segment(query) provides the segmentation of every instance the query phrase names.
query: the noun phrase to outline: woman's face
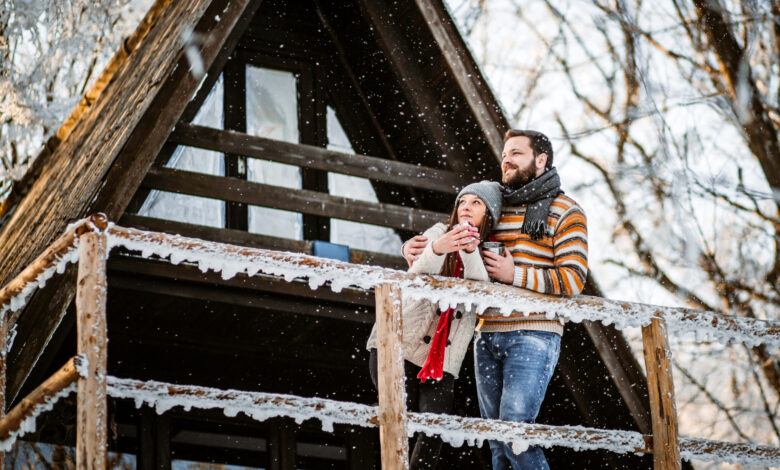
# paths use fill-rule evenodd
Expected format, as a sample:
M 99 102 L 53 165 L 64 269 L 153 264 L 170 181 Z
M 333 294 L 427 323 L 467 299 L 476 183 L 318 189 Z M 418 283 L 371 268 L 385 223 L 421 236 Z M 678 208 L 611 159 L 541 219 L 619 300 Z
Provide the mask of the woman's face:
M 486 206 L 480 198 L 472 194 L 465 194 L 459 199 L 457 209 L 458 223 L 469 222 L 476 227 L 480 226 L 485 216 L 486 210 Z

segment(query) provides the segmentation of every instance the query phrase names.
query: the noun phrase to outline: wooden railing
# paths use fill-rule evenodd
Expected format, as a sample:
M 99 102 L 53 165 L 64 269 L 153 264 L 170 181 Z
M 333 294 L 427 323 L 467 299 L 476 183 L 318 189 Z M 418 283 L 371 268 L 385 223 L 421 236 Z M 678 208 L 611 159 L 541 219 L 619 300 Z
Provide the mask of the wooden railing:
M 617 452 L 653 453 L 656 469 L 673 469 L 681 467 L 681 457 L 707 460 L 746 461 L 761 465 L 780 465 L 780 448 L 678 437 L 674 392 L 666 331 L 667 323 L 686 331 L 694 327 L 705 335 L 756 344 L 780 345 L 780 323 L 728 317 L 711 312 L 655 307 L 584 296 L 565 298 L 546 296 L 503 285 L 412 274 L 394 270 L 321 259 L 306 255 L 243 247 L 115 226 L 98 214 L 75 224 L 0 292 L 0 350 L 5 351 L 8 326 L 14 324 L 32 292 L 66 264 L 78 261 L 77 312 L 78 354 L 0 420 L 0 449 L 9 449 L 13 440 L 28 428 L 23 424 L 64 393 L 72 382 L 77 381 L 77 469 L 105 469 L 107 446 L 106 397 L 129 398 L 155 405 L 161 398 L 166 403 L 198 408 L 238 408 L 259 420 L 274 416 L 320 419 L 327 430 L 335 423 L 379 427 L 383 469 L 407 468 L 407 435 L 424 429 L 454 443 L 480 443 L 487 439 L 534 445 L 557 445 L 583 449 L 606 449 Z M 374 290 L 379 334 L 379 407 L 321 399 L 215 389 L 113 378 L 106 375 L 106 262 L 110 249 L 115 246 L 180 262 L 196 263 L 203 269 L 219 270 L 226 279 L 238 273 L 276 275 L 286 279 L 307 278 L 312 286 L 329 283 L 334 291 L 349 286 Z M 476 304 L 521 312 L 553 311 L 571 320 L 617 321 L 619 315 L 625 325 L 642 325 L 645 360 L 650 393 L 652 436 L 634 432 L 518 423 L 423 413 L 410 413 L 405 409 L 401 339 L 401 294 L 446 298 L 452 303 Z M 0 361 L 0 402 L 4 403 L 5 355 Z

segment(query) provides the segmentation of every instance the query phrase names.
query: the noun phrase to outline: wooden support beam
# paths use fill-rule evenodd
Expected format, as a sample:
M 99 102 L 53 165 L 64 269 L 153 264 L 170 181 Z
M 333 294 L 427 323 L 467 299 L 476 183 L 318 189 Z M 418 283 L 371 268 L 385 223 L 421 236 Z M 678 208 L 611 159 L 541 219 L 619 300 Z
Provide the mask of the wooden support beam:
M 77 356 L 67 361 L 61 368 L 42 383 L 16 405 L 0 422 L 0 441 L 6 440 L 14 433 L 18 432 L 23 422 L 28 418 L 34 415 L 37 408 L 45 404 L 55 396 L 78 379 L 77 361 L 81 359 Z
M 375 31 L 375 36 L 383 53 L 387 57 L 403 91 L 414 111 L 420 125 L 436 147 L 450 168 L 460 175 L 470 175 L 475 173 L 469 170 L 468 165 L 464 160 L 459 158 L 460 144 L 454 134 L 454 129 L 443 113 L 438 97 L 433 95 L 428 84 L 428 78 L 423 72 L 422 66 L 417 62 L 418 56 L 409 44 L 408 39 L 398 25 L 399 18 L 393 17 L 387 4 L 370 0 L 359 0 L 358 4 Z
M 414 0 L 417 5 L 446 62 L 474 116 L 484 137 L 492 151 L 495 159 L 500 162 L 503 149 L 503 134 L 509 126 L 481 72 L 470 55 L 450 16 L 441 0 Z
M 402 348 L 402 332 L 401 289 L 385 283 L 375 289 L 378 336 L 378 361 L 379 419 L 382 468 L 386 470 L 408 469 L 408 447 L 406 427 L 407 418 L 405 381 Z
M 105 469 L 107 453 L 107 412 L 106 389 L 107 345 L 106 315 L 107 291 L 106 270 L 107 242 L 105 233 L 86 233 L 79 238 L 79 267 L 76 298 L 78 341 L 78 352 L 87 359 L 87 376 L 78 380 L 76 464 L 77 470 L 96 470 Z
M 224 243 L 260 248 L 312 254 L 312 241 L 295 240 L 251 233 L 244 231 L 211 227 L 159 219 L 131 214 L 125 214 L 119 222 L 122 225 L 136 228 L 186 236 Z M 363 250 L 350 249 L 350 262 L 356 264 L 366 264 L 404 270 L 408 267 L 406 261 L 400 256 Z
M 228 61 L 223 71 L 223 128 L 242 133 L 246 133 L 247 119 L 246 103 L 247 99 L 246 78 L 246 63 L 237 56 Z M 246 204 L 238 202 L 225 202 L 225 228 L 248 231 L 248 208 Z M 246 180 L 248 174 L 246 157 L 235 153 L 224 152 L 225 176 Z
M 644 354 L 648 380 L 648 384 L 652 422 L 653 438 L 654 470 L 679 470 L 681 466 L 678 438 L 678 426 L 672 373 L 671 354 L 667 338 L 665 322 L 661 319 L 653 319 L 651 324 L 642 328 Z
M 369 306 L 375 305 L 371 291 L 347 288 L 338 293 L 333 292 L 328 286 L 323 286 L 315 290 L 311 289 L 306 281 L 296 281 L 288 282 L 280 278 L 261 274 L 251 277 L 241 274 L 227 280 L 222 279 L 220 273 L 210 272 L 203 273 L 195 266 L 181 264 L 176 266 L 164 261 L 147 260 L 129 257 L 112 256 L 109 265 L 111 272 L 120 271 L 136 275 L 152 276 L 170 279 L 214 284 L 276 293 L 342 303 Z
M 421 232 L 433 225 L 446 219 L 446 215 L 440 213 L 390 204 L 369 202 L 334 196 L 310 190 L 298 190 L 247 181 L 180 170 L 152 167 L 143 182 L 145 186 L 161 190 L 244 203 L 284 210 L 333 217 L 352 221 Z
M 289 143 L 232 131 L 214 129 L 202 126 L 179 123 L 170 137 L 170 141 L 180 144 L 222 152 L 244 155 L 250 157 L 333 172 L 402 185 L 443 192 L 449 194 L 456 194 L 461 184 L 457 174 L 451 171 L 419 166 L 371 156 L 349 154 L 309 145 Z
M 640 432 L 649 435 L 652 431 L 646 392 L 644 385 L 646 383 L 643 377 L 633 376 L 627 367 L 634 362 L 633 357 L 621 357 L 620 353 L 629 350 L 627 344 L 620 344 L 626 341 L 612 325 L 608 327 L 599 322 L 583 321 L 582 323 L 599 355 L 610 374 L 612 380 L 617 388 Z

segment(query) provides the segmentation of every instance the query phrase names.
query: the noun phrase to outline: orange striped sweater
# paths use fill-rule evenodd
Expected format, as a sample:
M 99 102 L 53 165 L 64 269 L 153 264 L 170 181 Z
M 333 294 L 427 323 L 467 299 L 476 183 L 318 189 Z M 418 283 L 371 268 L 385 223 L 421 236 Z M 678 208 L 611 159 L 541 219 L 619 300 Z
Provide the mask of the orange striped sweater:
M 501 217 L 494 230 L 495 239 L 504 243 L 514 258 L 515 268 L 514 285 L 541 293 L 559 295 L 570 295 L 579 294 L 583 289 L 587 274 L 587 226 L 585 214 L 580 206 L 572 199 L 562 193 L 553 201 L 547 220 L 546 235 L 541 239 L 535 240 L 520 231 L 524 220 L 526 206 L 503 206 Z M 489 310 L 478 316 L 477 331 L 488 332 L 527 330 L 548 331 L 563 334 L 563 323 L 557 319 L 547 319 L 544 313 L 527 315 L 515 314 L 508 316 L 500 315 L 497 310 Z

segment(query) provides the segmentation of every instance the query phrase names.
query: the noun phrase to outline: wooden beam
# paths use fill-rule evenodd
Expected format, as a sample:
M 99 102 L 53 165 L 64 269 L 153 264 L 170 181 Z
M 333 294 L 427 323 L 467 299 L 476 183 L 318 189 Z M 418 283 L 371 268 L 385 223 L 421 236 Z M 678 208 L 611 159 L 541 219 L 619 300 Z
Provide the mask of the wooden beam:
M 43 382 L 9 412 L 0 422 L 0 441 L 6 440 L 19 431 L 22 424 L 25 420 L 35 414 L 36 408 L 49 402 L 52 398 L 77 380 L 79 376 L 76 364 L 80 358 L 74 357 L 67 361 L 62 367 Z
M 81 236 L 79 242 L 79 261 L 78 284 L 76 299 L 77 310 L 78 352 L 86 358 L 87 377 L 78 379 L 76 465 L 77 470 L 94 469 L 105 469 L 107 454 L 107 420 L 106 381 L 107 349 L 106 312 L 106 293 L 107 289 L 106 274 L 107 242 L 105 233 L 88 233 Z
M 299 137 L 300 143 L 322 148 L 327 145 L 326 117 L 326 104 L 323 94 L 320 89 L 321 83 L 320 74 L 313 64 L 308 62 L 296 79 L 299 117 L 298 121 Z M 330 241 L 330 218 L 307 214 L 302 215 L 303 228 L 303 238 L 309 240 L 317 240 Z M 302 189 L 328 193 L 328 179 L 327 172 L 313 168 L 304 167 L 300 168 Z
M 459 153 L 460 144 L 454 134 L 452 125 L 443 114 L 438 97 L 434 96 L 427 84 L 427 78 L 417 60 L 417 55 L 409 45 L 408 39 L 397 25 L 399 19 L 392 17 L 385 3 L 372 0 L 359 0 L 358 4 L 375 31 L 375 36 L 383 53 L 390 63 L 397 78 L 400 86 L 413 109 L 418 122 L 432 142 L 437 148 L 449 167 L 460 175 L 474 174 Z
M 650 434 L 652 430 L 647 398 L 642 392 L 646 392 L 644 377 L 632 376 L 627 369 L 629 358 L 620 357 L 620 353 L 628 347 L 623 338 L 618 337 L 619 333 L 613 326 L 607 327 L 600 322 L 582 321 L 583 326 L 590 337 L 594 346 L 610 374 L 612 380 L 624 401 L 639 431 L 644 434 Z
M 650 407 L 652 419 L 654 466 L 654 470 L 679 470 L 681 466 L 678 438 L 678 426 L 672 372 L 671 355 L 667 338 L 665 322 L 661 319 L 653 319 L 651 324 L 642 328 L 644 354 L 648 379 L 648 386 L 650 397 Z
M 227 280 L 222 279 L 220 273 L 210 272 L 203 273 L 196 266 L 181 264 L 176 266 L 164 261 L 157 261 L 125 256 L 112 256 L 108 264 L 110 271 L 120 271 L 137 275 L 141 275 L 235 287 L 257 290 L 343 303 L 370 306 L 374 306 L 373 292 L 354 289 L 344 289 L 339 293 L 334 293 L 327 285 L 313 291 L 309 286 L 307 282 L 299 281 L 288 282 L 280 278 L 259 274 L 251 277 L 241 274 Z
M 291 143 L 229 131 L 225 131 L 201 126 L 179 123 L 171 136 L 171 141 L 180 144 L 222 152 L 244 155 L 250 157 L 333 172 L 396 184 L 443 192 L 447 194 L 456 194 L 460 186 L 459 178 L 454 172 L 404 163 L 382 158 L 344 153 L 309 145 Z
M 244 203 L 284 210 L 333 217 L 357 222 L 422 232 L 431 226 L 446 219 L 446 214 L 383 203 L 368 202 L 328 195 L 316 191 L 291 189 L 259 183 L 174 169 L 152 167 L 143 182 L 145 186 L 161 190 Z
M 375 289 L 378 336 L 378 366 L 379 416 L 380 439 L 382 468 L 388 470 L 408 469 L 408 448 L 406 426 L 407 417 L 405 380 L 402 347 L 402 328 L 401 291 L 399 287 L 386 284 Z
M 223 121 L 224 128 L 241 133 L 246 133 L 247 119 L 246 103 L 247 99 L 246 78 L 246 63 L 238 57 L 234 57 L 226 63 L 223 73 Z M 249 218 L 247 204 L 227 201 L 225 205 L 225 228 L 241 230 L 248 230 L 248 222 Z M 247 167 L 247 157 L 229 152 L 224 152 L 225 176 L 246 180 L 248 172 Z
M 222 286 L 216 287 L 199 284 L 183 283 L 180 279 L 172 280 L 141 278 L 136 275 L 128 275 L 117 273 L 112 273 L 109 282 L 110 288 L 118 288 L 183 298 L 196 299 L 257 308 L 266 311 L 280 312 L 350 321 L 365 324 L 373 324 L 375 317 L 365 306 L 351 307 L 317 304 L 305 298 L 301 300 L 296 300 L 285 297 L 273 296 L 231 289 Z
M 142 229 L 172 234 L 176 234 L 213 241 L 252 247 L 312 254 L 312 241 L 296 240 L 257 234 L 239 230 L 225 229 L 191 224 L 130 214 L 126 214 L 119 221 L 120 225 Z M 350 263 L 374 265 L 397 269 L 405 270 L 408 266 L 405 260 L 400 256 L 350 248 Z
M 418 7 L 451 72 L 472 112 L 491 150 L 496 161 L 500 162 L 503 149 L 503 133 L 510 127 L 496 100 L 475 63 L 445 8 L 441 0 L 414 0 Z

